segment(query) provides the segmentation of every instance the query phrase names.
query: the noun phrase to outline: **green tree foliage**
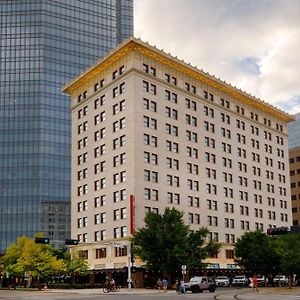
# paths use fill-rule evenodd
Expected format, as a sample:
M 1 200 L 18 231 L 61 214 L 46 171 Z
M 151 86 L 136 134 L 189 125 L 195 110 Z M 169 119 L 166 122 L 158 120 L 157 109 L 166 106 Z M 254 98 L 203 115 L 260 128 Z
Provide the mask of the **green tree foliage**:
M 202 268 L 206 267 L 206 264 L 202 262 L 210 255 L 217 254 L 220 248 L 220 244 L 215 242 L 211 242 L 207 243 L 206 238 L 209 232 L 207 228 L 202 227 L 196 231 L 190 231 L 187 237 L 188 241 L 188 248 L 186 254 L 188 259 L 186 264 L 191 268 L 197 269 L 198 268 Z
M 252 232 L 247 232 L 237 240 L 235 247 L 235 259 L 239 266 L 245 269 L 250 272 L 258 274 L 265 274 L 274 273 L 278 272 L 279 268 L 279 257 L 272 244 L 269 237 L 264 233 L 260 231 L 256 231 Z
M 68 274 L 76 275 L 86 275 L 88 272 L 88 265 L 86 260 L 80 257 L 75 257 L 71 259 L 67 265 L 67 270 Z
M 291 288 L 292 281 L 291 279 L 293 274 L 300 274 L 300 234 L 289 233 L 289 234 L 282 235 L 274 237 L 271 237 L 271 243 L 277 254 L 279 258 L 279 263 L 280 271 L 284 273 L 289 275 L 290 286 Z
M 22 250 L 28 238 L 24 236 L 17 238 L 17 242 L 15 245 L 14 243 L 10 245 L 7 249 L 6 253 L 2 258 L 3 269 L 5 273 L 7 273 L 13 276 L 21 276 L 25 273 L 21 265 L 18 260 L 22 253 Z
M 88 265 L 87 261 L 83 258 L 79 256 L 77 252 L 73 252 L 73 255 L 71 256 L 70 252 L 66 252 L 64 256 L 65 257 L 66 267 L 66 274 L 71 275 L 72 283 L 73 284 L 77 283 L 76 282 L 76 280 L 79 276 L 83 276 L 88 274 Z
M 190 268 L 199 268 L 203 266 L 203 260 L 206 259 L 211 252 L 218 252 L 219 245 L 215 243 L 206 243 L 206 237 L 208 233 L 208 229 L 202 228 L 196 231 L 191 231 L 187 225 L 183 222 L 183 213 L 173 208 L 166 208 L 163 215 L 150 212 L 145 216 L 145 226 L 137 231 L 132 239 L 133 247 L 133 253 L 145 262 L 145 267 L 150 270 L 173 273 L 181 269 L 181 265 L 186 265 Z
M 27 237 L 23 236 L 18 238 L 16 244 L 11 244 L 8 248 L 6 253 L 2 259 L 4 267 L 4 271 L 14 276 L 21 276 L 26 273 L 33 276 L 44 277 L 54 274 L 60 273 L 65 270 L 66 266 L 63 260 L 56 258 L 53 254 L 53 247 L 50 245 L 39 244 L 35 244 L 34 240 Z M 37 236 L 42 237 L 39 233 Z

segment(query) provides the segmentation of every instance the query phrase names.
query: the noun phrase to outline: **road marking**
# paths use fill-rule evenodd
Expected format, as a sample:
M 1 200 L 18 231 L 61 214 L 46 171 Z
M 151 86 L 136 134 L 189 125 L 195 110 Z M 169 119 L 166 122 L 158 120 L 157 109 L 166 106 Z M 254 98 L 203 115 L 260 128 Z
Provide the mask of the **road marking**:
M 284 296 L 284 300 L 291 300 L 300 299 L 300 296 L 298 295 L 286 295 L 266 294 L 256 294 L 255 297 L 256 299 L 269 300 L 282 300 Z M 240 300 L 253 300 L 253 294 L 238 294 L 240 295 L 235 295 L 235 299 Z

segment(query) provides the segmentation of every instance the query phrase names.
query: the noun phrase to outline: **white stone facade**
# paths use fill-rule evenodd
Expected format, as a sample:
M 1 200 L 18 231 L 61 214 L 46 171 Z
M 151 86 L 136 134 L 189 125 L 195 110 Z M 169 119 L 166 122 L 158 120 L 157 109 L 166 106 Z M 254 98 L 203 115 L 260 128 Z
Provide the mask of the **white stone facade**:
M 204 225 L 211 233 L 210 237 L 220 242 L 223 246 L 217 258 L 210 258 L 211 267 L 222 268 L 234 268 L 232 256 L 233 243 L 246 231 L 260 229 L 266 231 L 269 226 L 287 226 L 292 224 L 287 139 L 287 124 L 293 117 L 278 109 L 136 39 L 132 37 L 64 88 L 65 92 L 71 95 L 72 101 L 72 237 L 80 240 L 79 250 L 88 250 L 88 260 L 92 269 L 112 268 L 114 263 L 127 263 L 127 256 L 116 257 L 112 242 L 125 241 L 131 236 L 131 226 L 141 227 L 147 210 L 162 213 L 168 205 L 184 212 L 185 221 L 194 229 Z M 99 248 L 106 248 L 106 257 L 99 258 Z M 131 194 L 134 198 L 134 221 L 130 203 Z

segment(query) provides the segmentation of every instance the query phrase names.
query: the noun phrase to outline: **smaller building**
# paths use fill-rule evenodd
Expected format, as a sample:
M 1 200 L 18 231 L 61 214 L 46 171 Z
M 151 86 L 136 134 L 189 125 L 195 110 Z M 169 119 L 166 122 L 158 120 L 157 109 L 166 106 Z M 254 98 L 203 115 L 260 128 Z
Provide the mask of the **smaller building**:
M 71 207 L 70 203 L 63 202 L 59 201 L 43 201 L 41 204 L 41 213 L 40 211 L 41 219 L 40 221 L 41 225 L 41 229 L 44 233 L 45 236 L 51 238 L 51 243 L 54 247 L 58 248 L 60 247 L 64 247 L 65 243 L 65 239 L 69 239 L 71 232 L 70 224 L 71 214 Z

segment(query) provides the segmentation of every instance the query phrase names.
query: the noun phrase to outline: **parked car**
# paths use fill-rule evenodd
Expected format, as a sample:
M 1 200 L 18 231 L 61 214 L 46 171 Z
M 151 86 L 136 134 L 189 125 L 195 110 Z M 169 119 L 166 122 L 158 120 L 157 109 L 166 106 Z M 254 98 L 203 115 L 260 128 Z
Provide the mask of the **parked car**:
M 257 280 L 258 286 L 264 286 L 266 282 L 267 283 L 268 283 L 268 279 L 263 276 L 259 276 L 261 277 L 257 277 Z M 249 285 L 249 287 L 253 288 L 251 287 L 253 287 L 253 283 L 252 281 Z
M 279 281 L 280 283 L 280 285 L 288 285 L 289 281 L 288 277 L 284 275 L 278 275 L 274 277 L 273 280 L 273 284 L 278 285 L 279 285 Z
M 246 277 L 247 276 L 241 275 L 237 275 L 239 276 L 235 276 L 233 279 L 232 284 L 234 286 L 243 286 L 247 285 L 248 281 Z
M 229 278 L 226 276 L 218 276 L 215 278 L 215 282 L 217 286 L 227 286 L 225 287 L 229 286 Z
M 207 290 L 210 292 L 215 292 L 216 288 L 216 285 L 215 281 L 211 278 L 205 276 L 201 276 L 201 277 L 196 276 L 191 278 L 187 286 L 186 287 L 186 291 L 192 291 L 192 293 L 201 293 L 205 290 Z

